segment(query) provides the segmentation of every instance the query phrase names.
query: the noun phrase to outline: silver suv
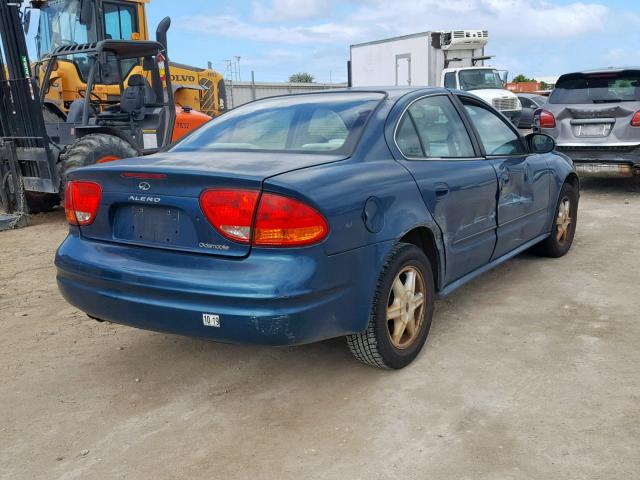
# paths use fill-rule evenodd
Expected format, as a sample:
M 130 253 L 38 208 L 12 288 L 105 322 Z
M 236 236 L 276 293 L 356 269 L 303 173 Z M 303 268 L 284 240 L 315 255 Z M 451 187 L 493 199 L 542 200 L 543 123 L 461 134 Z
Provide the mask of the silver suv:
M 547 103 L 534 114 L 533 131 L 545 133 L 557 140 L 557 150 L 569 156 L 574 162 L 579 173 L 583 175 L 614 176 L 631 176 L 640 174 L 640 67 L 632 68 L 597 70 L 565 74 L 560 77 Z

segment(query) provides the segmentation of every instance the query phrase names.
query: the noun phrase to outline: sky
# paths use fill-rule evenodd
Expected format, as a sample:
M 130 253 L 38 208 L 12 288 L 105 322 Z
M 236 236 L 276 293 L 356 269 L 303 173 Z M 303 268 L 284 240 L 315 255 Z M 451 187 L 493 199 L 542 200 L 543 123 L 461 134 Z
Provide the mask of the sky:
M 511 71 L 511 76 L 521 73 L 531 77 L 558 75 L 569 71 L 612 66 L 640 64 L 640 0 L 300 0 L 152 0 L 147 7 L 151 31 L 165 15 L 171 16 L 173 21 L 169 36 L 170 57 L 174 61 L 205 67 L 210 60 L 215 69 L 224 74 L 227 69 L 226 60 L 240 57 L 240 78 L 249 81 L 252 69 L 257 81 L 286 81 L 293 72 L 309 72 L 320 82 L 346 82 L 349 45 L 357 43 L 431 30 L 484 29 L 490 31 L 486 54 L 495 56 L 490 65 Z

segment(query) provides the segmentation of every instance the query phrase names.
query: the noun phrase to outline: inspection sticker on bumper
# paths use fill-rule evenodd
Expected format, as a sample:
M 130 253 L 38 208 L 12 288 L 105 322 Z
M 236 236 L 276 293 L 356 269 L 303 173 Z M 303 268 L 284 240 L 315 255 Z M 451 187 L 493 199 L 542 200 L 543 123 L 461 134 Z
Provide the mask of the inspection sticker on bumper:
M 220 328 L 220 319 L 219 315 L 211 314 L 203 314 L 203 325 L 211 327 Z

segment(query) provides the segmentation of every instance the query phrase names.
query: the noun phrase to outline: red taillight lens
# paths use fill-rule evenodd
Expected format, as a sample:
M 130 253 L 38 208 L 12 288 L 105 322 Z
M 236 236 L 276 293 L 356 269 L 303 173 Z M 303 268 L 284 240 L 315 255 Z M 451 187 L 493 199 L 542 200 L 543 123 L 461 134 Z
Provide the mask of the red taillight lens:
M 73 225 L 86 226 L 92 224 L 96 217 L 101 199 L 102 194 L 102 190 L 99 184 L 93 182 L 77 181 L 71 181 L 67 183 L 65 194 L 65 209 L 68 222 Z
M 556 120 L 553 114 L 552 113 L 545 110 L 543 110 L 540 114 L 540 128 L 555 128 L 556 126 Z
M 227 189 L 213 189 L 204 191 L 200 198 L 200 206 L 208 221 L 225 237 L 240 243 L 250 243 L 251 237 L 251 227 L 259 193 L 259 191 L 251 190 Z
M 323 216 L 314 209 L 300 201 L 290 198 L 270 193 L 264 193 L 261 197 L 255 224 L 254 244 L 258 246 L 302 246 L 316 243 L 324 239 L 328 233 L 328 225 Z
M 303 246 L 319 242 L 327 236 L 329 230 L 327 222 L 321 214 L 311 207 L 300 201 L 272 193 L 265 193 L 260 196 L 260 192 L 256 190 L 226 189 L 212 189 L 202 192 L 200 199 L 201 209 L 208 220 L 217 231 L 227 238 L 240 243 L 247 244 L 252 243 L 256 246 L 286 247 Z
M 639 111 L 635 113 L 631 121 L 631 126 L 636 127 L 640 127 L 640 111 Z

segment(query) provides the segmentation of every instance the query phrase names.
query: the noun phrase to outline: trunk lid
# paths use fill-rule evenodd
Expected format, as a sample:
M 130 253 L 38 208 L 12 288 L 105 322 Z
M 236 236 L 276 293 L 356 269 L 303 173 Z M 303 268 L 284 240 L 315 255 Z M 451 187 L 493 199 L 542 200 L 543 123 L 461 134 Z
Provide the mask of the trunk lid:
M 200 207 L 199 198 L 203 190 L 211 188 L 240 188 L 260 190 L 265 179 L 285 172 L 341 160 L 343 156 L 316 154 L 307 154 L 215 151 L 211 152 L 188 152 L 159 154 L 144 158 L 124 160 L 78 170 L 71 173 L 70 179 L 92 181 L 101 185 L 102 197 L 96 219 L 91 225 L 80 227 L 82 236 L 95 240 L 130 244 L 149 247 L 242 258 L 250 253 L 250 246 L 229 240 L 219 233 L 207 220 Z
M 572 105 L 557 105 L 550 109 L 556 118 L 559 130 L 558 144 L 562 145 L 574 143 L 589 144 L 598 144 L 604 142 L 612 142 L 617 143 L 632 140 L 639 144 L 637 132 L 633 131 L 630 124 L 636 110 L 625 104 L 577 104 Z M 631 132 L 636 138 L 630 137 Z

